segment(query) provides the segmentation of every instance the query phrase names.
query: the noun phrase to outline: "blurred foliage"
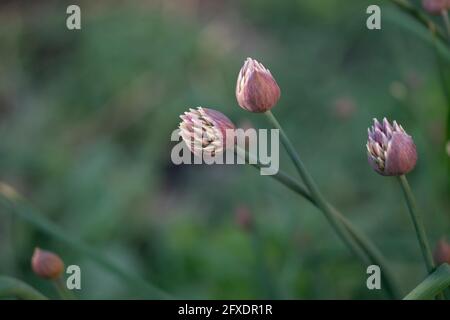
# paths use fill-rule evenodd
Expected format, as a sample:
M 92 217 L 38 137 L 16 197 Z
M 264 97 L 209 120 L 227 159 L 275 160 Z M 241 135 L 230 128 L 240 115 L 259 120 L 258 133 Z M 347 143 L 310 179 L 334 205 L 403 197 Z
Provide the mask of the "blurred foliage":
M 282 90 L 282 98 L 275 110 L 325 195 L 371 238 L 389 259 L 405 294 L 425 276 L 419 248 L 396 180 L 378 176 L 367 166 L 365 149 L 366 131 L 373 117 L 397 119 L 416 140 L 420 161 L 410 178 L 418 198 L 432 243 L 449 232 L 448 178 L 443 151 L 445 132 L 445 101 L 438 77 L 432 45 L 409 30 L 418 24 L 385 1 L 337 0 L 248 1 L 156 0 L 151 1 L 82 1 L 82 31 L 68 31 L 65 26 L 67 1 L 0 1 L 0 180 L 10 184 L 26 196 L 35 207 L 70 234 L 85 241 L 131 273 L 137 273 L 179 298 L 383 298 L 382 293 L 366 290 L 366 270 L 343 246 L 318 210 L 277 183 L 246 166 L 172 166 L 170 133 L 178 126 L 178 116 L 190 106 L 208 106 L 224 112 L 237 124 L 266 128 L 265 118 L 239 109 L 233 94 L 237 73 L 247 55 L 260 60 L 273 72 Z M 30 273 L 30 257 L 36 245 L 59 253 L 67 264 L 80 264 L 83 277 L 80 298 L 134 298 L 138 293 L 87 259 L 0 208 L 0 273 L 23 279 L 49 296 L 56 297 L 51 285 Z M 369 31 L 365 26 L 367 6 L 375 2 L 383 8 L 382 31 Z M 235 217 L 238 206 L 248 206 L 256 223 L 256 235 L 238 227 Z M 289 160 L 282 154 L 282 168 L 294 172 Z

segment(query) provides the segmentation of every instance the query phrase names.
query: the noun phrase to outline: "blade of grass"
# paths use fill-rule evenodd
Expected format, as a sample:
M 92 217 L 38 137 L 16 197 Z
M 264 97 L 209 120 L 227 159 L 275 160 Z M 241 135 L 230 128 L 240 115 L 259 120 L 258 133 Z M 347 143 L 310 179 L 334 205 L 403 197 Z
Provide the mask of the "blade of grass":
M 406 296 L 405 295 L 404 300 L 420 300 L 431 299 L 437 295 L 450 286 L 450 267 L 447 263 L 440 266 L 432 273 L 421 283 Z
M 425 42 L 427 42 L 433 46 L 434 38 L 430 36 L 429 29 L 437 26 L 433 23 L 426 25 L 424 29 L 421 25 L 417 24 L 413 19 L 406 15 L 402 11 L 396 10 L 386 10 L 383 15 L 383 19 L 397 25 L 402 28 L 411 33 Z M 450 48 L 442 38 L 436 36 L 436 47 L 443 59 L 450 62 Z
M 426 28 L 430 28 L 428 27 L 431 26 L 435 29 L 438 37 L 443 43 L 447 43 L 447 39 L 445 34 L 439 26 L 437 25 L 423 13 L 419 10 L 407 0 L 389 0 L 393 3 L 400 9 L 412 17 Z
M 450 157 L 448 157 L 445 149 L 447 144 L 450 139 L 450 79 L 448 78 L 449 72 L 449 64 L 446 64 L 442 56 L 442 52 L 439 50 L 437 38 L 435 30 L 430 27 L 430 31 L 432 35 L 433 39 L 433 46 L 435 53 L 439 77 L 444 95 L 445 100 L 447 109 L 446 112 L 446 137 L 443 148 L 445 161 L 447 162 L 447 175 L 450 176 Z M 450 189 L 450 184 L 448 186 Z M 450 40 L 450 33 L 449 38 Z
M 22 281 L 11 277 L 4 276 L 0 276 L 0 298 L 12 298 L 12 297 L 23 300 L 48 300 L 48 298 L 38 291 L 29 285 Z
M 115 265 L 93 248 L 81 241 L 69 235 L 61 228 L 47 219 L 32 208 L 23 197 L 16 192 L 13 188 L 6 184 L 0 183 L 0 202 L 6 207 L 10 209 L 13 214 L 34 226 L 34 227 L 66 244 L 83 255 L 89 258 L 128 284 L 136 288 L 142 293 L 144 298 L 169 299 L 170 295 L 136 275 L 128 273 Z

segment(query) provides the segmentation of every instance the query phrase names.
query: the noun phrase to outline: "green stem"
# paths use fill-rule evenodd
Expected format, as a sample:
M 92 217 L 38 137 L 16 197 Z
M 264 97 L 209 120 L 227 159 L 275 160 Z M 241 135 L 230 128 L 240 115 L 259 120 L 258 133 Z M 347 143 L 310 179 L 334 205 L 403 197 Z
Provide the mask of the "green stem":
M 416 202 L 413 194 L 407 179 L 405 175 L 399 176 L 399 181 L 401 185 L 414 227 L 417 237 L 422 253 L 428 273 L 431 273 L 435 267 L 431 251 L 428 243 L 426 234 L 422 219 L 419 214 Z
M 445 145 L 450 139 L 450 80 L 448 77 L 448 67 L 443 59 L 442 54 L 438 47 L 438 44 L 434 30 L 430 27 L 430 31 L 432 35 L 434 51 L 435 51 L 437 66 L 437 71 L 439 75 L 439 80 L 440 80 L 446 103 L 446 120 L 445 127 L 446 134 Z M 446 150 L 445 151 L 446 146 L 444 145 L 443 155 L 445 160 L 447 164 L 447 176 L 450 176 L 450 159 L 447 155 Z M 445 13 L 446 21 L 448 24 L 448 15 L 446 10 Z M 449 31 L 449 42 L 450 40 L 450 24 L 448 25 Z M 448 186 L 450 187 L 450 183 Z
M 438 26 L 431 20 L 414 6 L 408 1 L 406 0 L 391 0 L 391 2 L 392 2 L 403 11 L 414 18 L 415 19 L 421 24 L 425 27 L 427 28 L 431 27 L 436 30 L 436 33 L 440 40 L 445 43 L 447 42 L 446 39 L 445 33 L 443 32 L 439 26 Z
M 307 188 L 311 196 L 314 200 L 318 208 L 323 212 L 327 219 L 338 235 L 350 249 L 354 253 L 359 256 L 362 261 L 367 262 L 367 259 L 365 255 L 361 254 L 361 250 L 352 237 L 347 233 L 342 224 L 338 222 L 330 208 L 314 182 L 294 148 L 292 144 L 279 123 L 271 112 L 267 110 L 266 115 L 273 126 L 279 130 L 282 143 L 288 153 Z
M 63 300 L 75 300 L 76 298 L 72 291 L 69 290 L 64 282 L 64 280 L 62 277 L 56 278 L 58 279 L 53 280 L 53 282 L 58 293 Z
M 422 253 L 428 274 L 434 271 L 435 267 L 432 254 L 429 246 L 423 222 L 419 214 L 415 198 L 413 194 L 407 179 L 405 175 L 400 175 L 399 179 L 405 198 L 410 214 L 414 227 L 415 231 Z M 445 298 L 441 292 L 436 298 L 443 300 Z
M 63 242 L 75 250 L 88 257 L 104 268 L 123 280 L 126 283 L 133 286 L 141 291 L 146 298 L 152 297 L 156 299 L 167 299 L 171 298 L 168 294 L 150 283 L 132 273 L 125 271 L 115 265 L 90 246 L 79 240 L 68 235 L 66 231 L 50 221 L 30 207 L 22 196 L 9 186 L 0 182 L 0 202 L 11 209 L 12 213 L 31 224 L 35 227 Z
M 448 40 L 450 41 L 450 23 L 448 14 L 448 10 L 443 10 L 442 13 L 442 15 L 445 27 L 446 27 L 447 35 Z
M 13 297 L 24 300 L 48 300 L 48 298 L 32 287 L 24 282 L 20 280 L 10 277 L 0 276 L 0 298 L 9 298 Z
M 399 296 L 390 269 L 387 265 L 383 256 L 367 237 L 353 226 L 350 221 L 345 218 L 339 211 L 328 203 L 326 203 L 328 215 L 333 222 L 332 225 L 337 224 L 347 240 L 345 242 L 350 248 L 352 252 L 366 264 L 371 263 L 379 265 L 383 269 L 382 276 L 383 282 L 390 297 L 395 299 Z M 307 200 L 320 209 L 318 203 L 305 188 L 285 173 L 280 171 L 275 175 L 271 175 L 269 176 L 278 181 Z M 258 169 L 262 167 L 255 156 L 250 154 L 246 151 L 237 147 L 237 154 L 241 157 L 249 161 L 254 167 Z M 346 230 L 342 230 L 344 226 Z
M 335 208 L 330 204 L 328 204 L 335 217 L 339 220 L 358 244 L 370 260 L 370 263 L 378 265 L 383 271 L 381 275 L 383 282 L 387 292 L 391 298 L 396 299 L 399 297 L 398 291 L 394 279 L 393 274 L 384 257 L 375 245 L 361 232 L 357 228 L 353 226 L 351 222 Z M 303 197 L 312 204 L 317 207 L 317 204 L 306 189 L 284 172 L 280 171 L 275 175 L 270 175 L 270 177 L 278 181 L 292 191 Z M 252 165 L 259 170 L 260 165 Z M 367 263 L 366 258 L 362 262 Z
M 367 255 L 371 263 L 379 266 L 382 271 L 381 276 L 382 280 L 387 292 L 391 298 L 396 299 L 400 296 L 397 289 L 391 268 L 388 265 L 383 255 L 373 243 L 363 233 L 353 226 L 349 220 L 344 216 L 335 208 L 329 204 L 330 208 L 343 224 L 347 230 L 355 240 L 361 247 Z
M 440 266 L 421 283 L 406 296 L 403 300 L 418 300 L 433 299 L 436 295 L 442 294 L 443 290 L 450 286 L 450 267 L 447 263 Z

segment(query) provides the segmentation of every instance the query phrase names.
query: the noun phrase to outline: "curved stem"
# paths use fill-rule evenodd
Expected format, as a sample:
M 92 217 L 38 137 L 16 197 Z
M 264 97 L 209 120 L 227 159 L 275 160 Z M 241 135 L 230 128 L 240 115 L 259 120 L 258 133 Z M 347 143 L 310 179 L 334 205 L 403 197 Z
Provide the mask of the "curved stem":
M 9 298 L 13 297 L 24 300 L 48 300 L 48 298 L 38 291 L 29 285 L 22 281 L 11 277 L 0 276 L 0 298 Z
M 64 281 L 62 277 L 56 278 L 58 279 L 53 280 L 53 282 L 59 295 L 60 295 L 61 299 L 66 300 L 72 300 L 76 299 L 76 298 L 72 291 L 69 290 L 65 284 Z
M 449 19 L 448 10 L 443 10 L 441 14 L 444 22 L 445 27 L 446 27 L 447 34 L 447 38 L 450 42 L 450 23 Z
M 445 141 L 450 141 L 450 78 L 448 78 L 448 67 L 442 57 L 442 53 L 439 49 L 436 35 L 434 29 L 430 28 L 430 32 L 432 36 L 433 43 L 433 47 L 435 52 L 437 66 L 437 70 L 441 84 L 447 108 L 445 124 L 446 128 L 446 137 Z M 450 23 L 448 19 L 448 13 L 446 10 L 444 20 L 447 26 L 448 32 L 448 38 L 450 42 Z M 449 159 L 445 153 L 445 157 L 447 164 L 447 174 L 450 175 L 450 157 Z
M 431 26 L 432 28 L 436 30 L 436 33 L 439 38 L 442 42 L 446 43 L 446 38 L 445 33 L 441 30 L 442 29 L 438 26 L 431 20 L 414 6 L 408 1 L 406 0 L 391 0 L 391 2 L 392 2 L 396 5 L 402 10 L 414 18 L 425 27 L 427 28 Z
M 347 230 L 358 243 L 362 248 L 369 258 L 371 263 L 379 266 L 382 271 L 381 276 L 382 280 L 387 291 L 392 298 L 397 299 L 399 295 L 395 281 L 391 269 L 388 265 L 383 255 L 373 243 L 363 233 L 353 226 L 349 220 L 344 216 L 335 208 L 330 205 L 331 209 L 334 213 L 341 221 Z
M 422 219 L 418 211 L 417 205 L 414 196 L 407 179 L 405 175 L 402 175 L 398 177 L 401 185 L 414 227 L 415 231 L 422 253 L 427 270 L 429 274 L 434 271 L 435 267 L 432 254 L 429 246 L 425 230 Z M 442 292 L 438 296 L 439 299 L 444 299 Z
M 440 266 L 421 283 L 406 296 L 405 295 L 404 300 L 418 300 L 431 299 L 437 295 L 443 292 L 443 290 L 450 286 L 450 267 L 447 263 Z
M 352 224 L 346 217 L 330 204 L 328 204 L 333 213 L 340 221 L 364 252 L 370 261 L 372 263 L 380 266 L 383 271 L 381 274 L 382 279 L 387 292 L 391 298 L 396 299 L 400 296 L 397 289 L 392 272 L 383 255 L 373 243 L 361 232 L 355 227 Z M 284 172 L 280 171 L 275 175 L 271 175 L 269 176 L 278 181 L 294 192 L 305 198 L 307 200 L 312 204 L 317 207 L 315 200 L 311 197 L 306 189 Z M 260 165 L 252 165 L 256 168 L 260 168 Z M 367 263 L 366 258 L 362 262 Z
M 426 234 L 422 219 L 418 211 L 416 202 L 413 194 L 409 184 L 405 175 L 403 175 L 398 177 L 402 188 L 409 211 L 414 227 L 416 234 L 422 253 L 428 273 L 431 273 L 435 267 L 431 251 L 428 243 Z
M 133 286 L 141 291 L 146 299 L 150 297 L 157 299 L 167 299 L 171 298 L 169 294 L 138 276 L 125 271 L 109 261 L 109 260 L 87 244 L 77 239 L 72 237 L 65 231 L 55 224 L 50 221 L 30 207 L 24 198 L 11 187 L 0 182 L 0 203 L 3 203 L 6 207 L 10 208 L 12 213 L 31 224 L 35 227 L 63 242 L 75 250 L 91 259 L 104 268 L 123 280 L 126 283 Z
M 285 148 L 293 162 L 296 168 L 307 188 L 312 198 L 314 199 L 317 206 L 325 215 L 334 229 L 344 242 L 349 246 L 351 250 L 357 253 L 360 251 L 357 245 L 355 245 L 353 240 L 344 229 L 342 225 L 338 223 L 334 216 L 330 210 L 328 205 L 300 158 L 294 148 L 290 140 L 277 120 L 271 112 L 267 110 L 266 114 L 272 125 L 280 131 L 281 140 Z M 366 257 L 360 257 L 365 261 Z
M 382 280 L 390 297 L 395 299 L 399 297 L 390 269 L 387 265 L 383 256 L 376 246 L 372 244 L 370 240 L 365 235 L 355 228 L 347 218 L 341 214 L 338 210 L 328 203 L 326 203 L 328 215 L 334 222 L 332 225 L 336 224 L 340 226 L 340 229 L 348 240 L 344 243 L 348 244 L 353 253 L 365 264 L 371 263 L 379 265 L 382 269 Z M 309 201 L 315 206 L 320 209 L 315 198 L 313 198 L 308 190 L 284 172 L 280 171 L 276 174 L 270 176 Z M 258 169 L 262 167 L 255 156 L 237 146 L 237 155 L 249 161 L 254 167 Z
M 323 212 L 327 219 L 338 235 L 351 250 L 365 262 L 367 262 L 367 259 L 365 255 L 361 254 L 361 250 L 352 237 L 347 233 L 342 224 L 339 223 L 333 214 L 324 198 L 298 155 L 295 150 L 291 142 L 285 133 L 278 121 L 270 111 L 266 111 L 266 115 L 273 126 L 279 130 L 282 142 L 307 188 L 317 207 Z

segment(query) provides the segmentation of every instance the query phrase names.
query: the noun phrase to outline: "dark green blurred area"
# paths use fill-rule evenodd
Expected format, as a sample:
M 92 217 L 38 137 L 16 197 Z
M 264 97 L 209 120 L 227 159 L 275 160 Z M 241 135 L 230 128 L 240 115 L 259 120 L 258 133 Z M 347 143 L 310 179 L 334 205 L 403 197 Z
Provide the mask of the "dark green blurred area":
M 238 107 L 233 93 L 238 71 L 247 55 L 259 60 L 269 68 L 281 87 L 282 99 L 274 109 L 324 194 L 377 244 L 389 260 L 404 294 L 425 277 L 420 251 L 396 179 L 380 177 L 367 165 L 365 144 L 372 117 L 397 119 L 415 139 L 419 153 L 419 165 L 410 176 L 432 244 L 449 232 L 449 202 L 445 152 L 445 103 L 436 67 L 434 51 L 421 27 L 386 1 L 337 0 L 259 1 L 156 0 L 152 1 L 81 1 L 82 31 L 69 31 L 65 26 L 67 1 L 0 1 L 0 180 L 15 187 L 44 215 L 75 237 L 84 240 L 131 274 L 138 274 L 178 298 L 228 298 L 377 299 L 385 297 L 382 292 L 366 290 L 366 270 L 338 239 L 320 212 L 306 201 L 248 166 L 174 166 L 170 159 L 170 134 L 179 124 L 178 116 L 189 107 L 206 106 L 222 111 L 239 126 L 269 127 L 263 116 L 249 113 Z M 0 208 L 0 273 L 20 278 L 55 298 L 53 287 L 30 272 L 30 257 L 36 245 L 58 253 L 68 265 L 77 264 L 82 268 L 82 290 L 77 293 L 80 298 L 136 298 L 137 291 L 67 246 Z M 369 31 L 366 27 L 366 6 L 376 3 L 382 7 L 382 31 Z M 249 209 L 256 224 L 257 236 L 240 227 L 236 220 L 238 208 Z M 289 159 L 282 153 L 281 168 L 295 174 Z

